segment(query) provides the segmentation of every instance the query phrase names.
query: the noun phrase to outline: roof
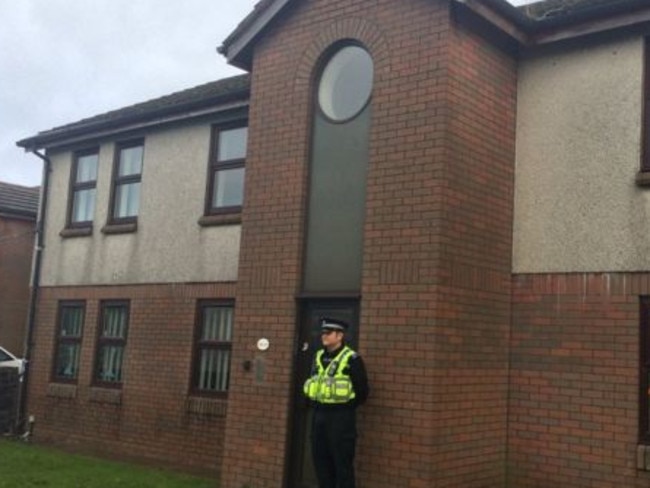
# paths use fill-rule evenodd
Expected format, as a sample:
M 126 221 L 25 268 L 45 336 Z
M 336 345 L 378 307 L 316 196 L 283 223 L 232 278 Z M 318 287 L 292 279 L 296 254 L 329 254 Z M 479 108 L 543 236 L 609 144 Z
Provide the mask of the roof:
M 482 16 L 502 29 L 522 45 L 533 46 L 600 31 L 615 29 L 650 20 L 650 14 L 637 15 L 641 9 L 650 10 L 649 0 L 543 0 L 516 8 L 506 0 L 452 0 L 453 4 L 466 7 Z M 260 0 L 251 12 L 223 42 L 219 49 L 233 65 L 246 69 L 251 69 L 252 46 L 257 38 L 278 15 L 297 0 Z M 500 18 L 505 19 L 513 25 L 505 28 Z M 565 27 L 568 32 L 558 35 L 557 30 Z M 588 22 L 595 24 L 584 28 L 583 24 Z M 625 17 L 619 21 L 611 21 L 616 17 Z M 495 12 L 500 19 L 494 17 Z
M 40 187 L 28 187 L 2 182 L 0 182 L 0 215 L 35 220 L 38 210 Z
M 37 135 L 20 140 L 15 144 L 28 150 L 58 145 L 73 138 L 86 138 L 91 136 L 104 135 L 116 129 L 123 131 L 148 124 L 150 125 L 194 117 L 214 112 L 247 106 L 250 90 L 250 75 L 244 74 L 211 82 L 147 101 L 108 112 L 38 133 Z
M 580 14 L 593 13 L 603 9 L 607 9 L 613 11 L 622 8 L 628 8 L 630 3 L 647 4 L 645 0 L 641 2 L 637 1 L 621 0 L 545 0 L 522 6 L 518 8 L 522 13 L 532 20 L 542 23 L 551 19 L 556 19 L 561 17 L 566 18 Z

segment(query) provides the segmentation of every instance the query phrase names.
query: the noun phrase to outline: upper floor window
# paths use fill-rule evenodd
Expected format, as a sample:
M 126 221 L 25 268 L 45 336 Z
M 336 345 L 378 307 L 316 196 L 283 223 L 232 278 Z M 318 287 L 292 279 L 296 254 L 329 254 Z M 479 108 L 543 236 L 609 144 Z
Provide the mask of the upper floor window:
M 197 393 L 225 396 L 229 387 L 234 307 L 232 302 L 206 301 L 200 301 L 198 309 L 197 325 L 193 371 L 193 390 Z
M 645 37 L 644 52 L 643 58 L 644 69 L 643 106 L 643 126 L 641 140 L 641 172 L 646 173 L 650 172 L 650 77 L 650 37 Z M 642 182 L 644 186 L 650 183 L 644 179 Z
M 143 162 L 143 154 L 144 148 L 142 140 L 118 144 L 116 148 L 116 158 L 113 181 L 111 213 L 111 222 L 115 223 L 128 222 L 136 222 L 139 211 L 140 191 Z
M 121 386 L 123 378 L 123 365 L 129 320 L 129 301 L 108 301 L 101 304 L 100 320 L 96 353 L 95 382 L 106 384 L 110 386 Z
M 71 176 L 71 187 L 68 218 L 68 226 L 75 227 L 91 226 L 94 217 L 95 207 L 98 160 L 98 149 L 90 150 L 76 153 L 74 158 Z
M 76 381 L 78 376 L 80 354 L 85 312 L 85 302 L 73 301 L 70 302 L 66 301 L 59 304 L 59 308 L 55 355 L 53 376 L 55 380 L 62 381 Z
M 206 201 L 206 214 L 215 214 L 241 211 L 244 193 L 245 157 L 246 159 L 248 130 L 247 126 L 232 126 L 228 127 L 214 127 L 213 132 L 213 145 L 211 153 L 209 170 L 208 193 Z

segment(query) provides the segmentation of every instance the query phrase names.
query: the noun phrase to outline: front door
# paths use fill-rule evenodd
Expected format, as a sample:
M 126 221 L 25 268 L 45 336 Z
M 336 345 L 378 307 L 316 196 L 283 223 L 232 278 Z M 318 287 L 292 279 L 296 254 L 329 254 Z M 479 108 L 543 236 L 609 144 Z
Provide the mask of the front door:
M 293 403 L 291 450 L 288 488 L 318 488 L 311 457 L 310 439 L 311 417 L 312 412 L 302 392 L 302 387 L 310 372 L 314 356 L 321 346 L 319 320 L 322 316 L 346 321 L 351 326 L 345 338 L 347 342 L 352 348 L 357 348 L 359 317 L 359 300 L 355 299 L 313 299 L 305 300 L 300 306 L 300 320 L 297 345 L 295 355 L 295 383 Z

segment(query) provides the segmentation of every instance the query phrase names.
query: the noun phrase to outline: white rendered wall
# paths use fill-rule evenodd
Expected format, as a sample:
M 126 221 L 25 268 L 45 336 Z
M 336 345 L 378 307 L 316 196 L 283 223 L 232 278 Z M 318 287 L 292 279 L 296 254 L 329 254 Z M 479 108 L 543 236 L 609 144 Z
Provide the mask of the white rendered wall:
M 633 38 L 555 50 L 521 62 L 519 73 L 513 262 L 514 273 L 650 270 L 650 190 L 635 186 L 635 176 L 640 169 L 642 118 L 643 73 L 643 38 Z
M 136 233 L 105 235 L 100 231 L 107 221 L 115 141 L 101 145 L 100 149 L 93 236 L 64 238 L 58 234 L 65 227 L 72 152 L 52 154 L 52 168 L 46 227 L 46 239 L 41 282 L 44 286 L 154 283 L 233 281 L 237 279 L 240 230 L 239 225 L 200 227 L 196 221 L 203 215 L 210 139 L 210 125 L 183 127 L 156 132 L 145 136 L 140 208 Z

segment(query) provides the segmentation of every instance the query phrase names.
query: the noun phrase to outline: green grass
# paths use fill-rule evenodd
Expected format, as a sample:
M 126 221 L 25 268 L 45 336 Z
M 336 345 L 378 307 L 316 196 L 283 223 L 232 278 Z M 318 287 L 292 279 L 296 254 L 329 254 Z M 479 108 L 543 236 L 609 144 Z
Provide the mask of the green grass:
M 209 480 L 152 469 L 77 455 L 73 455 L 35 445 L 12 441 L 0 440 L 0 488 L 54 487 L 59 488 L 199 488 L 217 488 L 216 480 Z

